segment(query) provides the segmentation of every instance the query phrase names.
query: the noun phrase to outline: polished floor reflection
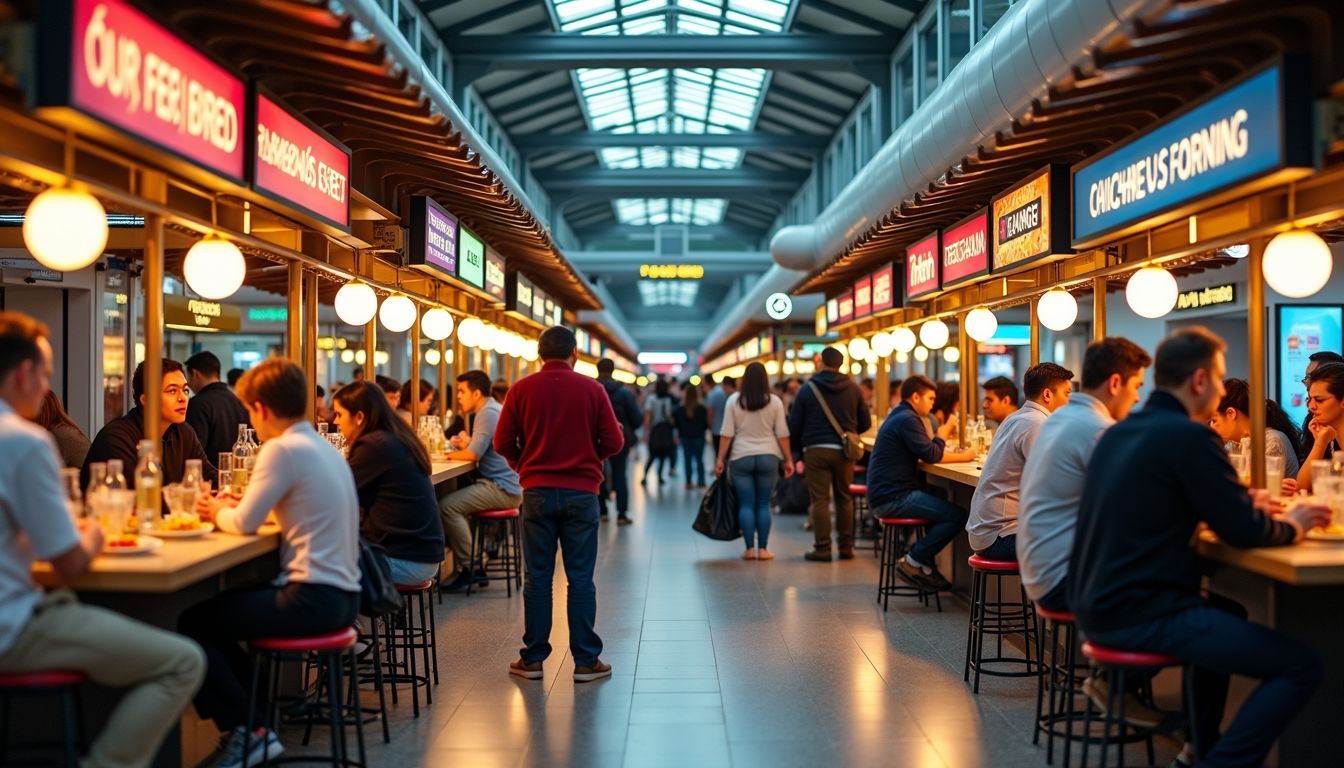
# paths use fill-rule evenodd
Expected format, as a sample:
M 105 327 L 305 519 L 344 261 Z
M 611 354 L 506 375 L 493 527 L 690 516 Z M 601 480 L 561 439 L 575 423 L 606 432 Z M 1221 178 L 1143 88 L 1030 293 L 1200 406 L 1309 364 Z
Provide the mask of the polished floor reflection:
M 931 766 L 1044 766 L 1044 749 L 1031 745 L 1034 680 L 986 678 L 977 698 L 961 680 L 967 614 L 960 601 L 946 601 L 942 615 L 908 600 L 895 601 L 886 615 L 875 604 L 876 562 L 867 551 L 854 561 L 815 565 L 800 558 L 811 540 L 798 517 L 776 517 L 771 546 L 778 558 L 770 562 L 743 562 L 739 543 L 716 543 L 691 532 L 690 523 L 700 495 L 675 485 L 635 493 L 634 526 L 603 525 L 598 573 L 599 627 L 614 674 L 610 680 L 574 685 L 572 660 L 559 650 L 546 664 L 544 681 L 524 681 L 505 672 L 517 653 L 522 630 L 522 600 L 507 598 L 501 584 L 469 597 L 447 595 L 438 613 L 441 683 L 434 691 L 434 703 L 413 721 L 406 697 L 392 715 L 392 744 L 383 746 L 375 724 L 367 726 L 371 764 L 379 766 L 614 766 L 644 767 Z M 562 587 L 558 588 L 555 646 L 567 647 Z M 314 748 L 325 748 L 324 734 L 314 734 Z

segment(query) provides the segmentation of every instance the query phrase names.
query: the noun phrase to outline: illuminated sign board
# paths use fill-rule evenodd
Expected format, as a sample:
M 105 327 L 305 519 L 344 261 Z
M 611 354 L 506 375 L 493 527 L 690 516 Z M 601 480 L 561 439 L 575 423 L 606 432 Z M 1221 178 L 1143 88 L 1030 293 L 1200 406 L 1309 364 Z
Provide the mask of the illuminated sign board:
M 247 319 L 251 322 L 286 322 L 288 318 L 288 311 L 286 307 L 249 306 L 247 309 Z
M 1337 304 L 1276 304 L 1275 309 L 1276 364 L 1277 376 L 1276 386 L 1278 402 L 1294 424 L 1303 422 L 1308 414 L 1305 387 L 1301 384 L 1312 354 L 1323 351 L 1339 351 L 1344 345 L 1344 308 Z
M 486 245 L 469 230 L 464 227 L 459 231 L 458 248 L 457 277 L 466 283 L 480 289 L 484 288 L 485 255 Z
M 349 150 L 302 117 L 282 106 L 263 93 L 257 93 L 255 114 L 256 126 L 251 180 L 254 188 L 334 226 L 348 231 L 350 223 L 348 184 L 351 160 Z
M 640 268 L 640 277 L 648 279 L 700 279 L 704 277 L 704 266 L 697 264 L 642 264 Z
M 506 263 L 503 257 L 493 249 L 487 249 L 485 269 L 485 289 L 492 296 L 502 301 L 506 300 Z
M 437 202 L 426 196 L 415 196 L 410 199 L 410 239 L 408 249 L 408 265 L 429 272 L 438 271 L 448 275 L 457 275 L 457 244 L 459 231 L 457 219 L 441 207 Z
M 1072 253 L 1067 243 L 1068 217 L 1067 210 L 1059 206 L 1068 206 L 1068 179 L 1066 166 L 1047 165 L 1024 182 L 994 198 L 991 204 L 991 220 L 993 231 L 992 271 L 996 273 L 1015 270 L 1047 256 Z
M 532 283 L 521 273 L 515 273 L 513 279 L 509 285 L 509 292 L 506 304 L 509 311 L 526 318 L 532 318 L 532 304 L 534 297 L 535 289 Z
M 547 324 L 547 305 L 548 299 L 545 293 L 540 289 L 534 286 L 533 291 L 533 295 L 531 317 L 536 323 Z
M 852 288 L 842 293 L 838 298 L 838 322 L 843 323 L 848 322 L 854 319 L 854 292 Z
M 815 319 L 815 324 L 814 328 L 816 336 L 821 337 L 826 335 L 829 329 L 826 307 L 822 306 L 817 308 Z
M 1236 298 L 1235 284 L 1223 284 L 1200 289 L 1185 291 L 1180 293 L 1174 308 L 1177 311 L 1197 309 L 1212 306 L 1235 303 Z
M 939 235 L 936 233 L 908 247 L 906 255 L 906 298 L 914 299 L 934 293 L 940 289 L 939 274 Z
M 825 304 L 826 316 L 829 325 L 833 325 L 839 322 L 839 318 L 838 297 L 829 299 Z
M 854 302 L 854 315 L 856 319 L 868 316 L 872 311 L 872 285 L 871 276 L 866 276 L 856 281 L 853 288 Z
M 781 292 L 776 292 L 768 296 L 766 302 L 766 313 L 772 320 L 781 321 L 788 319 L 792 313 L 793 307 L 793 303 L 791 298 L 787 293 Z
M 988 211 L 984 209 L 942 231 L 942 281 L 944 289 L 952 287 L 988 273 L 990 265 L 988 242 L 989 235 Z
M 44 0 L 40 5 L 38 106 L 57 108 L 49 113 L 63 122 L 59 108 L 67 108 L 94 119 L 124 135 L 167 152 L 194 165 L 241 183 L 245 164 L 246 88 L 242 80 L 124 0 Z
M 226 305 L 217 302 L 176 295 L 164 295 L 164 325 L 172 329 L 197 332 L 219 332 L 223 331 L 238 332 L 241 327 L 241 311 L 239 307 Z
M 872 295 L 872 312 L 877 313 L 894 308 L 894 272 L 892 264 L 888 264 L 875 272 L 871 275 Z

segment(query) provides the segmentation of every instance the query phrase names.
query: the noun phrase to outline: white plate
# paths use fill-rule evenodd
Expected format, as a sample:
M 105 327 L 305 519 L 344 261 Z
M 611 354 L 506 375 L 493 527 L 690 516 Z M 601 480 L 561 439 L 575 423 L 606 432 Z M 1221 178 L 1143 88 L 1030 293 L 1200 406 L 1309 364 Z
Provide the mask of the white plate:
M 1344 534 L 1333 534 L 1314 529 L 1306 533 L 1307 539 L 1325 542 L 1344 543 Z
M 156 551 L 164 546 L 164 542 L 160 539 L 151 536 L 139 535 L 139 545 L 136 547 L 104 547 L 101 554 L 114 555 L 131 555 L 147 553 Z
M 181 539 L 194 538 L 204 536 L 210 533 L 215 529 L 213 523 L 204 523 L 201 528 L 191 530 L 177 531 L 159 530 L 155 531 L 155 536 L 166 539 Z

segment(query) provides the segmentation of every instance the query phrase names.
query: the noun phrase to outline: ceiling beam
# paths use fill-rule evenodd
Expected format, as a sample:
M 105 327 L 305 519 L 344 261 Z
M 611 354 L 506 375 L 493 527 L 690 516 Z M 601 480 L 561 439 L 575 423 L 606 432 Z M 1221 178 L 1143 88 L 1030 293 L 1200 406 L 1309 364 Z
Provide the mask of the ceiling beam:
M 882 35 L 889 36 L 898 36 L 903 33 L 904 29 L 892 26 L 880 20 L 841 6 L 827 0 L 801 0 L 802 5 L 850 23 L 871 29 Z
M 535 172 L 536 179 L 549 190 L 572 191 L 584 193 L 617 189 L 632 190 L 635 197 L 669 197 L 682 196 L 682 190 L 697 191 L 702 196 L 715 196 L 717 192 L 734 191 L 746 193 L 793 192 L 806 179 L 806 172 L 784 171 L 769 171 L 745 167 L 731 170 L 674 168 L 656 169 L 614 169 L 587 167 L 568 171 L 540 170 Z
M 513 136 L 512 141 L 517 150 L 526 154 L 533 154 L 546 151 L 594 151 L 605 148 L 682 147 L 721 148 L 735 148 L 750 151 L 787 151 L 815 154 L 824 150 L 830 140 L 829 136 L 806 134 L 779 134 L 761 131 L 729 133 L 621 133 L 599 132 L 539 133 Z
M 455 37 L 471 29 L 495 22 L 521 12 L 539 7 L 536 0 L 514 0 L 514 2 L 508 2 L 489 11 L 467 18 L 456 24 L 440 28 L 440 34 L 445 37 Z

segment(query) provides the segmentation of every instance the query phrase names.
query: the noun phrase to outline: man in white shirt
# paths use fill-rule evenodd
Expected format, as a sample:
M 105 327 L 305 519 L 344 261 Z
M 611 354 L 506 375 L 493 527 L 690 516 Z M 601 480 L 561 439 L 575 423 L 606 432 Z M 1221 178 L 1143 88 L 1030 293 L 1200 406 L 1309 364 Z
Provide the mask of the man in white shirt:
M 1049 415 L 1069 401 L 1073 372 L 1051 362 L 1033 365 L 1024 375 L 1023 386 L 1027 399 L 1019 409 L 1003 417 L 996 433 L 971 502 L 967 527 L 969 542 L 975 553 L 992 560 L 1011 561 L 1016 559 L 1015 544 L 1020 480 L 1023 467 L 1041 426 Z
M 54 442 L 46 431 L 27 420 L 37 415 L 49 386 L 53 358 L 46 327 L 19 313 L 0 311 L 0 457 L 0 580 L 0 674 L 61 670 L 80 671 L 97 684 L 128 689 L 80 764 L 85 768 L 147 766 L 201 682 L 205 664 L 201 649 L 189 640 L 99 608 L 81 605 L 70 590 L 59 589 L 45 595 L 30 577 L 33 559 L 48 561 L 59 578 L 69 584 L 84 574 L 104 544 L 99 527 L 86 519 L 76 526 L 67 513 Z

